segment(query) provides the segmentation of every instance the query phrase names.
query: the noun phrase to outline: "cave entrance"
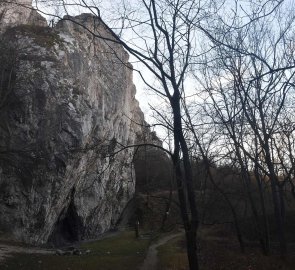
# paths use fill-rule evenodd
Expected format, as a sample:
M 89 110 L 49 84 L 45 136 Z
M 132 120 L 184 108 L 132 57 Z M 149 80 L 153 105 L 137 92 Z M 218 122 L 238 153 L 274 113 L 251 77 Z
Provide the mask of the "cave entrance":
M 57 223 L 56 222 L 55 228 L 49 240 L 49 242 L 53 244 L 55 246 L 63 246 L 68 245 L 72 243 L 77 242 L 81 240 L 82 230 L 83 228 L 81 220 L 77 213 L 76 208 L 73 202 L 72 200 L 69 206 L 60 216 Z

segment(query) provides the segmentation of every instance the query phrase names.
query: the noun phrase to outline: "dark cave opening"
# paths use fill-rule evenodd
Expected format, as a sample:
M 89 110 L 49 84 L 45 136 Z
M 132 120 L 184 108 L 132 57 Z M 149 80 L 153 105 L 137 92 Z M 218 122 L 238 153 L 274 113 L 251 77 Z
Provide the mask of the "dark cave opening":
M 83 228 L 81 220 L 77 213 L 76 208 L 72 200 L 68 208 L 61 214 L 59 219 L 55 226 L 55 228 L 49 239 L 49 243 L 53 244 L 55 246 L 63 246 L 68 245 L 81 240 L 81 239 Z

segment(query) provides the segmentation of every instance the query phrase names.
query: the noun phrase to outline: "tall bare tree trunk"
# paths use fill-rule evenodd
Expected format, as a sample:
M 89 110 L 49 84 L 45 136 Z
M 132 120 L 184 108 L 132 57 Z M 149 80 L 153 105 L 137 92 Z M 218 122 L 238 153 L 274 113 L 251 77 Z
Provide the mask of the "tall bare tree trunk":
M 199 223 L 198 217 L 198 213 L 196 205 L 195 196 L 195 190 L 194 190 L 192 173 L 191 162 L 189 156 L 189 152 L 186 141 L 184 137 L 182 125 L 181 111 L 180 106 L 180 97 L 179 92 L 175 92 L 175 94 L 171 100 L 171 105 L 173 112 L 174 136 L 174 148 L 175 146 L 173 162 L 175 169 L 176 176 L 178 189 L 178 195 L 180 203 L 182 218 L 184 222 L 185 236 L 186 236 L 187 252 L 190 270 L 198 270 L 199 268 L 197 250 L 197 231 Z M 180 148 L 183 156 L 183 174 L 181 169 Z M 190 214 L 189 217 L 188 210 Z
M 271 185 L 271 189 L 274 207 L 274 212 L 276 223 L 278 235 L 278 239 L 280 244 L 280 254 L 282 258 L 284 258 L 287 252 L 287 248 L 285 235 L 284 226 L 283 215 L 281 205 L 280 193 L 279 189 L 277 176 L 276 176 L 273 163 L 272 163 L 269 146 L 267 142 L 266 141 L 265 148 L 265 155 L 266 163 L 268 167 L 270 175 L 269 174 Z

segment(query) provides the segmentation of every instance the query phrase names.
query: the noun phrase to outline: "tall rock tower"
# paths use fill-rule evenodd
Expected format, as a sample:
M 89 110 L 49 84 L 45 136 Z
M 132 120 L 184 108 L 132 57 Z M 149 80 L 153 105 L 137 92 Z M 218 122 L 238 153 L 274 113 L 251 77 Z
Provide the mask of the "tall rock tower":
M 119 43 L 113 41 L 114 35 L 99 18 L 86 14 L 75 17 L 67 17 L 58 23 L 55 28 L 46 27 L 44 19 L 33 9 L 28 9 L 24 6 L 31 3 L 26 1 L 1 6 L 1 22 L 0 45 L 2 44 L 0 56 L 0 128 L 0 230 L 8 230 L 14 238 L 30 243 L 39 244 L 50 241 L 75 241 L 94 237 L 108 230 L 115 225 L 128 201 L 133 197 L 135 187 L 134 170 L 132 164 L 135 149 L 131 147 L 121 150 L 122 146 L 135 145 L 148 130 L 138 123 L 144 123 L 144 117 L 135 98 L 135 87 L 132 81 L 132 68 L 128 61 L 128 55 Z M 96 38 L 84 28 L 91 29 L 104 38 Z

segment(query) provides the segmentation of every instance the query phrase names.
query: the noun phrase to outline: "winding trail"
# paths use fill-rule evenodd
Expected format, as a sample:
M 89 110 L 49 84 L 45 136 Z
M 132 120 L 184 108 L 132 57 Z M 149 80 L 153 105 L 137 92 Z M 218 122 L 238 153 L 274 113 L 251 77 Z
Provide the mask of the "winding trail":
M 160 239 L 155 243 L 151 245 L 150 246 L 147 253 L 142 266 L 141 266 L 140 270 L 156 270 L 157 268 L 158 258 L 157 254 L 158 254 L 157 248 L 165 244 L 170 240 L 179 236 L 183 235 L 183 232 L 179 232 L 179 233 L 172 234 L 167 236 Z

